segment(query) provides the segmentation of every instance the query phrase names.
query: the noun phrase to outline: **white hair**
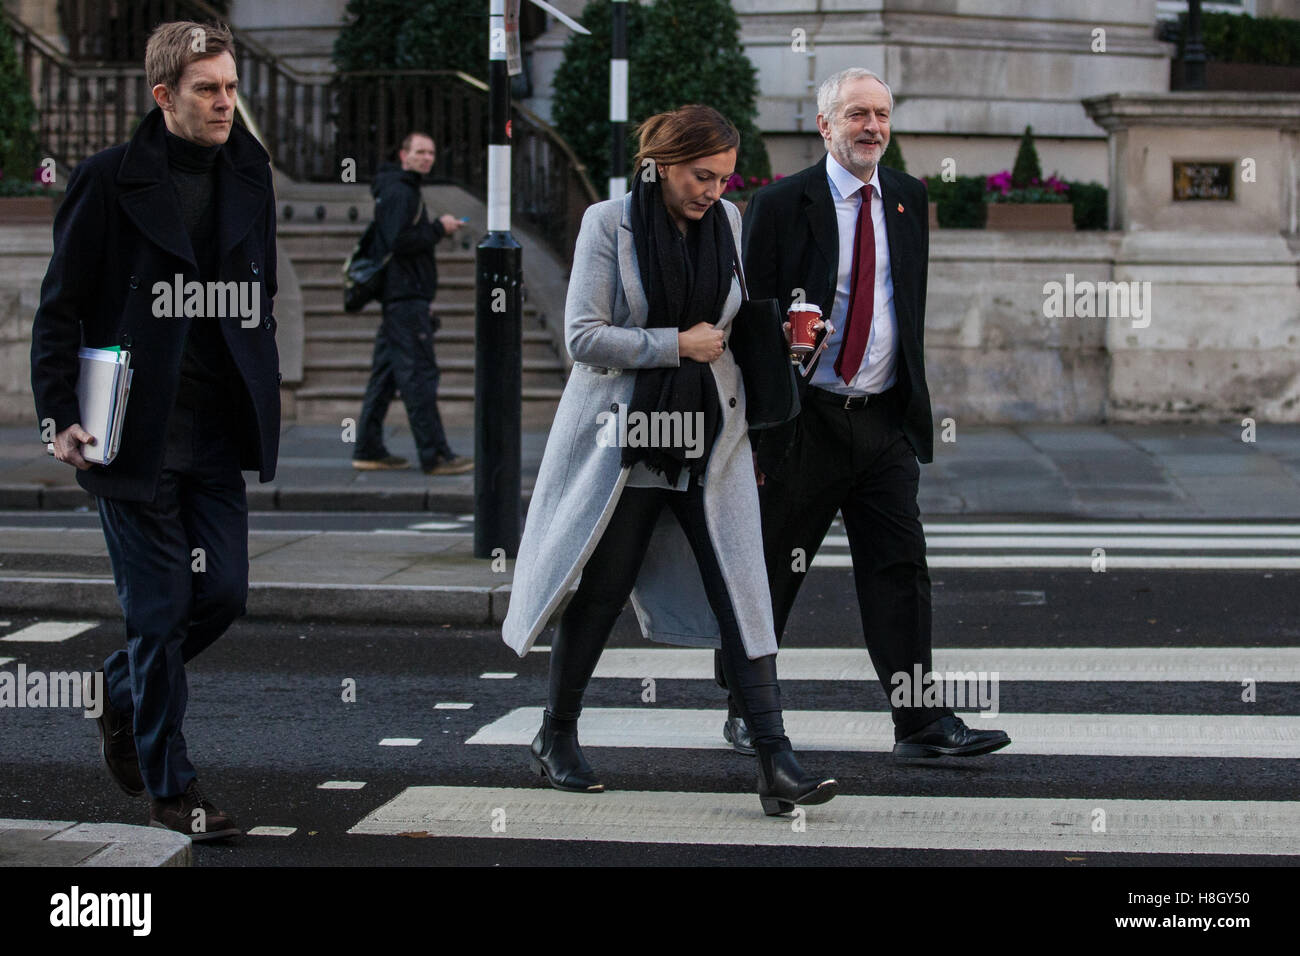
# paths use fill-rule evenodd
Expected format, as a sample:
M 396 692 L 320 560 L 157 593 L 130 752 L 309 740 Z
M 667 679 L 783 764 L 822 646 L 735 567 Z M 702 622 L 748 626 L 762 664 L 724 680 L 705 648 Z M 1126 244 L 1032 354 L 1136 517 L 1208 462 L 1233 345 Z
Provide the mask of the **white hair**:
M 824 81 L 819 88 L 817 96 L 818 113 L 824 115 L 829 122 L 841 106 L 841 87 L 847 82 L 860 79 L 874 79 L 884 87 L 889 95 L 891 114 L 894 108 L 894 96 L 889 86 L 879 75 L 868 69 L 857 67 L 851 67 L 835 73 Z

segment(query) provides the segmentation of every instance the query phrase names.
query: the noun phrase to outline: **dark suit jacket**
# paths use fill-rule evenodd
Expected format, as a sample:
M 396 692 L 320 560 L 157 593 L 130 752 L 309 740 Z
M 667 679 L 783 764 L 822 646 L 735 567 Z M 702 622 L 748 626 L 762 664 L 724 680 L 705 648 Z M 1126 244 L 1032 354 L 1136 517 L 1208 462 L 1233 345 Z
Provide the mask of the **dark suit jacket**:
M 75 388 L 79 372 L 78 346 L 119 346 L 130 352 L 134 375 L 118 457 L 110 464 L 76 473 L 81 486 L 97 496 L 140 501 L 152 500 L 160 472 L 168 418 L 175 402 L 182 352 L 191 321 L 218 321 L 242 383 L 239 406 L 230 410 L 232 425 L 241 439 L 241 468 L 259 470 L 261 481 L 270 481 L 276 470 L 280 421 L 279 374 L 272 301 L 276 292 L 275 205 L 268 154 L 243 127 L 235 123 L 217 161 L 216 190 L 220 281 L 259 282 L 261 318 L 256 327 L 244 328 L 238 315 L 221 318 L 155 317 L 154 283 L 199 280 L 198 268 L 169 175 L 161 109 L 148 113 L 129 142 L 95 154 L 76 166 L 53 225 L 54 251 L 44 280 L 32 332 L 32 383 L 38 420 L 52 419 L 57 432 L 80 420 Z
M 824 158 L 816 164 L 759 190 L 748 203 L 743 222 L 743 263 L 752 299 L 777 298 L 786 310 L 799 289 L 804 289 L 804 300 L 819 305 L 825 317 L 831 314 L 835 293 L 839 254 L 837 222 Z M 928 199 L 923 182 L 886 167 L 878 167 L 889 247 L 898 331 L 897 386 L 903 411 L 903 431 L 920 462 L 932 461 L 933 429 L 923 358 L 923 342 L 928 260 Z M 760 467 L 766 474 L 780 477 L 783 463 L 798 434 L 798 419 L 784 426 L 752 433 Z M 808 382 L 800 375 L 801 398 Z M 823 352 L 822 360 L 835 360 Z

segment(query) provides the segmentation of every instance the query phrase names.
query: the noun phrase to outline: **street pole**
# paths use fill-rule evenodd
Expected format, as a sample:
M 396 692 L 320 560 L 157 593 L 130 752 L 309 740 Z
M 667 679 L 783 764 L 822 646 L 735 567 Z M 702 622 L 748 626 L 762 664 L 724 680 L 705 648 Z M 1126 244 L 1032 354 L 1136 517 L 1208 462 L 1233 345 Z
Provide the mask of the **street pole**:
M 608 183 L 610 200 L 621 198 L 627 191 L 625 148 L 626 138 L 625 131 L 628 107 L 627 0 L 614 0 L 612 7 L 612 32 L 610 86 L 611 160 Z
M 508 50 L 517 62 L 519 0 L 509 0 L 511 17 L 507 18 L 507 0 L 490 0 L 489 128 L 487 210 L 487 234 L 476 250 L 475 388 L 475 520 L 474 553 L 476 558 L 517 557 L 522 522 L 521 489 L 522 321 L 521 296 L 521 247 L 510 232 L 511 187 L 510 104 Z

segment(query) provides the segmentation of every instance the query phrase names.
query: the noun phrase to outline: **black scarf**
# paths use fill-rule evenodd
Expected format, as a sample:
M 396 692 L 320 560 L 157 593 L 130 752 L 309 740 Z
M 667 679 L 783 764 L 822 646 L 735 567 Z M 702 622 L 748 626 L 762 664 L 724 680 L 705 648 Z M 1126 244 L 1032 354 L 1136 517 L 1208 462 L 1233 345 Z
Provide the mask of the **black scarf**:
M 647 328 L 673 328 L 684 332 L 700 322 L 717 323 L 731 288 L 735 254 L 732 230 L 720 203 L 713 203 L 698 223 L 691 223 L 686 238 L 677 230 L 664 203 L 659 181 L 647 182 L 638 175 L 632 191 L 631 223 L 641 282 L 648 301 Z M 684 466 L 697 478 L 702 477 L 721 424 L 721 412 L 714 376 L 708 364 L 683 357 L 678 367 L 639 368 L 628 414 L 641 411 L 649 422 L 653 413 L 681 413 L 681 418 L 703 412 L 702 455 L 688 459 L 685 446 L 624 448 L 621 461 L 625 466 L 640 461 L 675 485 Z

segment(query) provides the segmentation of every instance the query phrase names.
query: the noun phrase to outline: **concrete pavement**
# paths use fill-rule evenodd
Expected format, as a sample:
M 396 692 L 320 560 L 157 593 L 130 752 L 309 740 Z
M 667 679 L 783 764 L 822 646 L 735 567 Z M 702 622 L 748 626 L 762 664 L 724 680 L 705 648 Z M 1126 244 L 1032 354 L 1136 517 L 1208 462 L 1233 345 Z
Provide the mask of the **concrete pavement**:
M 0 866 L 103 867 L 133 866 L 138 867 L 192 866 L 192 842 L 188 836 L 159 828 L 108 823 L 84 824 L 62 821 L 0 819 Z
M 1253 442 L 1245 442 L 1239 425 L 1043 425 L 954 427 L 948 442 L 942 426 L 936 430 L 935 462 L 922 468 L 921 507 L 926 516 L 1027 515 L 1105 519 L 1238 519 L 1300 517 L 1300 425 L 1258 425 Z M 360 473 L 349 465 L 352 446 L 342 441 L 340 429 L 329 425 L 287 425 L 282 433 L 276 480 L 262 486 L 249 475 L 249 504 L 252 511 L 428 511 L 457 513 L 473 511 L 474 474 L 432 478 L 414 470 Z M 87 505 L 90 499 L 75 483 L 74 471 L 47 456 L 33 428 L 0 427 L 0 509 L 61 509 Z M 534 426 L 522 434 L 524 495 L 529 495 L 545 446 L 548 429 Z M 450 442 L 459 454 L 473 455 L 474 441 L 470 426 L 449 426 Z M 390 430 L 389 451 L 415 460 L 414 446 L 405 427 Z

